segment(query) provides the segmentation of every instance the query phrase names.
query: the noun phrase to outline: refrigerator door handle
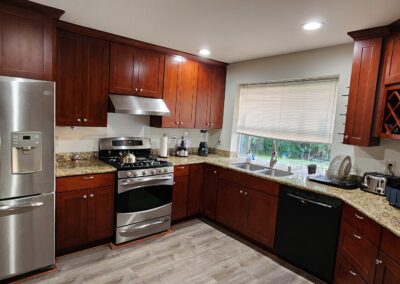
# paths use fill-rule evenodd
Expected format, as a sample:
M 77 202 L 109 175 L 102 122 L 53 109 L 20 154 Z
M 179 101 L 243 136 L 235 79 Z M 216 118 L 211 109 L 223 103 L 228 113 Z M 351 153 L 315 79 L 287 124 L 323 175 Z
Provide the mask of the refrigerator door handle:
M 21 209 L 33 208 L 42 206 L 45 203 L 41 202 L 32 202 L 30 203 L 26 203 L 14 205 L 8 205 L 0 206 L 0 212 L 9 211 L 15 211 Z

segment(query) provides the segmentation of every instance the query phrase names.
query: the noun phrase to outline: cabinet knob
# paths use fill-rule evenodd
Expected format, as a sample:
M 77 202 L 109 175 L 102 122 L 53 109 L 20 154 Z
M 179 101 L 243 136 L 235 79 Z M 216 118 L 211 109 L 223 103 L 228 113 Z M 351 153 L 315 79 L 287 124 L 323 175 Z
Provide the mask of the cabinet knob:
M 179 122 L 178 121 L 174 122 L 178 125 L 179 125 Z
M 94 194 L 90 194 L 90 197 L 93 198 L 94 196 Z
M 382 264 L 382 260 L 376 259 L 376 263 L 377 265 Z
M 85 117 L 84 120 L 84 122 L 87 122 L 88 121 Z
M 138 88 L 135 88 L 136 93 L 138 90 Z
M 216 172 L 218 171 L 214 171 L 214 174 L 218 173 Z
M 240 190 L 240 194 L 244 193 L 243 192 L 243 190 Z
M 215 125 L 213 124 L 215 123 L 210 123 L 211 126 Z
M 143 89 L 140 89 L 140 92 L 143 92 Z
M 86 199 L 87 197 L 87 195 L 83 195 L 83 199 Z
M 344 135 L 344 139 L 347 140 L 349 137 L 349 135 Z
M 249 192 L 245 192 L 245 195 L 249 194 L 247 193 Z
M 81 122 L 81 119 L 79 118 L 76 120 L 79 122 Z

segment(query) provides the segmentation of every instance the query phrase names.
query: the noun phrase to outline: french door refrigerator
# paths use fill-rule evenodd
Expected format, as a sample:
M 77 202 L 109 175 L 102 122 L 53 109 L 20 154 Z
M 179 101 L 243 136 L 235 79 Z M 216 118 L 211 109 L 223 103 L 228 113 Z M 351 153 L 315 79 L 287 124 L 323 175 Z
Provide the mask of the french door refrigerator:
M 55 82 L 50 82 L 0 76 L 0 281 L 7 278 L 42 268 L 54 265 L 55 261 L 55 204 L 54 190 L 55 186 L 54 167 L 54 108 Z

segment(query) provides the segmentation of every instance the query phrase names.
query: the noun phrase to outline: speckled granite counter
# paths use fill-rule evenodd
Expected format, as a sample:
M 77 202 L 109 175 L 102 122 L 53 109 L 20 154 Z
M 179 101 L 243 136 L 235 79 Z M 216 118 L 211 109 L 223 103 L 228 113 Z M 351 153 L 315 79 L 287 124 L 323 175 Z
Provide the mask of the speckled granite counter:
M 88 159 L 90 160 L 68 161 L 62 161 L 57 163 L 56 170 L 56 177 L 61 177 L 81 175 L 102 173 L 115 172 L 116 170 L 115 168 L 103 162 L 96 159 Z
M 215 165 L 266 179 L 290 186 L 306 190 L 331 196 L 338 198 L 357 209 L 364 214 L 398 236 L 400 237 L 400 209 L 390 206 L 384 197 L 365 192 L 359 189 L 351 190 L 346 190 L 317 183 L 308 181 L 306 177 L 293 175 L 285 177 L 274 177 L 252 172 L 234 167 L 230 165 L 234 163 L 242 162 L 244 161 L 237 158 L 228 158 L 215 155 L 211 155 L 207 157 L 191 156 L 187 158 L 173 157 L 167 159 L 175 165 L 181 165 L 201 163 L 205 163 Z

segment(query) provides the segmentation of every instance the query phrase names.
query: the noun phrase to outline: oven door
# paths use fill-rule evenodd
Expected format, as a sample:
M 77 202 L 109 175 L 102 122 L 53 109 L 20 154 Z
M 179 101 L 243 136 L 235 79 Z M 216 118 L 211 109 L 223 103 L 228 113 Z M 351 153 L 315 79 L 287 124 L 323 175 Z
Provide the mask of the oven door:
M 166 216 L 171 214 L 172 193 L 173 187 L 173 175 L 170 174 L 156 176 L 124 179 L 118 180 L 118 191 L 116 199 L 117 227 L 123 226 L 159 217 Z

